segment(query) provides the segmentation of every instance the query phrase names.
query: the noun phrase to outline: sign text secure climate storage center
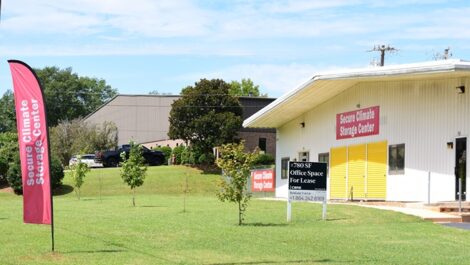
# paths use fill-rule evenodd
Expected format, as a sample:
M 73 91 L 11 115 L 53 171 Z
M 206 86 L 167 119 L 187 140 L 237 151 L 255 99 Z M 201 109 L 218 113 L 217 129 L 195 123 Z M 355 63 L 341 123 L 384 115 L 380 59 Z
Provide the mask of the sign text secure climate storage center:
M 288 197 L 287 166 L 289 161 L 328 162 L 327 195 L 329 199 L 352 200 L 425 201 L 452 201 L 458 197 L 458 179 L 462 180 L 463 199 L 470 188 L 467 178 L 467 139 L 470 133 L 470 62 L 458 60 L 447 60 L 413 64 L 349 70 L 316 75 L 309 81 L 284 95 L 246 120 L 244 127 L 270 127 L 277 128 L 276 197 Z

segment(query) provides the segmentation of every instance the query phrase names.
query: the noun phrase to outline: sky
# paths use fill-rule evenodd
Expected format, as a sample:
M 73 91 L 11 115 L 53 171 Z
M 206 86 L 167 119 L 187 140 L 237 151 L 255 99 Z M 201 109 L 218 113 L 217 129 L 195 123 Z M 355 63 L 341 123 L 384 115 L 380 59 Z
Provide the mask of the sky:
M 162 93 L 179 94 L 182 88 L 195 83 L 202 78 L 221 78 L 228 82 L 248 77 L 271 97 L 278 97 L 295 88 L 317 73 L 339 69 L 370 67 L 380 59 L 379 53 L 370 51 L 376 45 L 390 45 L 398 50 L 385 56 L 385 65 L 431 61 L 450 47 L 453 59 L 470 59 L 470 1 L 434 0 L 258 0 L 193 0 L 43 0 L 3 0 L 0 27 L 0 95 L 13 88 L 7 61 L 11 59 L 22 60 L 34 68 L 42 68 L 46 66 L 69 67 L 79 75 L 103 79 L 122 94 L 147 94 L 151 91 Z

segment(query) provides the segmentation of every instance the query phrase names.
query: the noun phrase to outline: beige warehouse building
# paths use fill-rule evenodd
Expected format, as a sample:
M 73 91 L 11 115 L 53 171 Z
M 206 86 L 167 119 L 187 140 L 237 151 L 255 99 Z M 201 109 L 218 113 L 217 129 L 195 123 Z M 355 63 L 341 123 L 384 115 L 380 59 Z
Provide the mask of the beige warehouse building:
M 111 121 L 115 123 L 118 128 L 118 145 L 125 144 L 132 140 L 150 147 L 158 145 L 168 145 L 173 147 L 184 142 L 181 140 L 170 140 L 168 136 L 169 126 L 169 117 L 172 103 L 181 97 L 173 95 L 117 95 L 109 101 L 85 118 L 85 121 L 94 124 L 101 124 L 105 121 Z M 241 128 L 238 135 L 238 139 L 245 139 L 247 148 L 251 150 L 257 147 L 274 156 L 276 152 L 275 130 L 263 128 Z M 243 119 L 245 119 L 275 100 L 272 98 L 240 97 L 239 100 L 243 109 Z

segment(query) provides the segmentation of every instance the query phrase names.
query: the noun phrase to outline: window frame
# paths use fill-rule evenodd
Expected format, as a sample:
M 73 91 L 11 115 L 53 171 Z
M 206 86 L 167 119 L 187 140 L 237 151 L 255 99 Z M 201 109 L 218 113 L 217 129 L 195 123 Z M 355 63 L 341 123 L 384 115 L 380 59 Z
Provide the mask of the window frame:
M 318 153 L 318 162 L 322 162 L 320 158 L 323 156 L 323 157 L 327 157 L 328 158 L 326 162 L 327 166 L 327 177 L 328 175 L 329 168 L 330 158 L 330 154 L 329 152 L 325 152 L 323 153 Z
M 281 175 L 280 173 L 281 179 L 288 179 L 288 166 L 290 159 L 290 157 L 282 157 L 281 160 Z
M 259 137 L 258 142 L 258 146 L 260 150 L 266 153 L 267 151 L 267 138 L 263 137 Z M 262 145 L 262 142 L 264 142 L 264 150 L 261 145 Z
M 405 145 L 404 143 L 401 144 L 389 145 L 388 156 L 388 174 L 391 175 L 404 175 L 405 173 L 406 150 Z M 403 150 L 403 154 L 401 156 L 400 154 L 400 150 Z

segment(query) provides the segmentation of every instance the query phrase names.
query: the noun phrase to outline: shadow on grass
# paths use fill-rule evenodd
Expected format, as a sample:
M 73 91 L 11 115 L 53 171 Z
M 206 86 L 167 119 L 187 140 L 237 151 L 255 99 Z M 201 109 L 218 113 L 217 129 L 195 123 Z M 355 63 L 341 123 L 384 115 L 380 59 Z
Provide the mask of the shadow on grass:
M 246 223 L 242 224 L 242 226 L 246 226 L 263 227 L 284 227 L 288 225 L 289 224 L 283 224 L 267 223 Z
M 72 186 L 68 185 L 63 185 L 59 187 L 54 189 L 53 191 L 53 195 L 60 196 L 68 194 L 72 192 L 73 192 L 74 188 Z
M 263 261 L 243 262 L 239 262 L 219 263 L 211 263 L 206 265 L 247 265 L 266 264 L 294 264 L 305 263 L 309 264 L 316 263 L 329 263 L 334 261 L 330 259 L 321 259 L 319 260 L 301 260 L 281 261 Z
M 62 254 L 66 254 L 83 253 L 112 253 L 127 252 L 124 250 L 91 250 L 87 251 L 85 250 L 83 251 L 73 251 L 61 252 Z
M 202 173 L 203 175 L 208 174 L 221 174 L 221 169 L 214 165 L 194 165 L 190 167 L 192 167 L 202 171 Z
M 151 253 L 144 251 L 141 249 L 137 247 L 132 248 L 134 247 L 127 246 L 123 243 L 115 242 L 98 237 L 75 231 L 65 228 L 61 227 L 60 229 L 61 229 L 70 233 L 74 234 L 90 239 L 90 240 L 99 241 L 107 245 L 123 249 L 124 250 L 111 250 L 113 253 L 120 252 L 130 251 L 131 252 L 137 253 L 151 257 L 157 259 L 164 261 L 167 264 L 172 263 L 171 260 L 166 259 L 162 257 L 157 256 Z M 110 252 L 106 250 L 98 250 L 96 251 L 76 251 L 64 252 L 64 254 L 67 253 L 73 254 L 74 253 L 81 253 L 85 254 L 92 253 L 97 253 L 102 251 L 106 252 Z M 107 236 L 104 233 L 103 236 Z
M 326 218 L 326 221 L 329 221 L 327 222 L 332 221 L 330 222 L 338 221 L 342 221 L 350 219 L 351 218 L 333 218 L 329 219 L 331 218 Z M 318 219 L 321 220 L 323 219 Z
M 156 205 L 141 205 L 143 206 L 138 206 L 136 207 L 147 208 L 165 208 L 168 206 Z

